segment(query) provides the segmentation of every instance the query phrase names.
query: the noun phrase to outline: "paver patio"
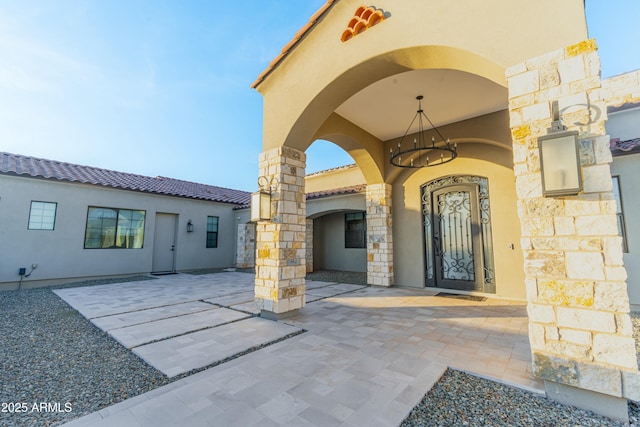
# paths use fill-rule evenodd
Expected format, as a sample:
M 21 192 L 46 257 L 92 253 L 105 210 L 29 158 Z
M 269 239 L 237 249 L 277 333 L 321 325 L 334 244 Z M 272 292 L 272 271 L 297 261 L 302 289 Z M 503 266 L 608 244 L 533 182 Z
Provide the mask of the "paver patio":
M 526 306 L 519 302 L 492 299 L 478 302 L 434 296 L 434 292 L 419 289 L 369 288 L 322 282 L 308 282 L 308 305 L 297 315 L 283 322 L 274 322 L 254 317 L 246 318 L 134 348 L 150 350 L 143 356 L 163 361 L 163 371 L 187 364 L 178 370 L 189 369 L 188 357 L 180 359 L 179 352 L 161 349 L 173 340 L 182 339 L 187 347 L 202 345 L 201 355 L 223 358 L 225 349 L 232 352 L 243 346 L 243 335 L 270 341 L 303 328 L 305 332 L 176 381 L 165 386 L 68 423 L 72 426 L 242 425 L 303 425 L 386 426 L 399 424 L 448 366 L 537 391 L 543 387 L 532 375 L 527 330 Z M 92 314 L 94 323 L 109 317 L 115 328 L 126 323 L 128 313 L 150 312 L 155 323 L 158 308 L 203 302 L 243 302 L 253 283 L 253 275 L 242 273 L 226 273 L 202 276 L 175 275 L 163 277 L 159 280 L 117 285 L 117 291 L 100 287 L 64 289 L 57 292 L 81 312 Z M 170 311 L 169 315 L 178 320 L 203 306 L 188 306 L 184 316 Z M 233 311 L 233 304 L 220 309 L 221 304 L 211 309 Z M 328 294 L 333 296 L 311 302 Z

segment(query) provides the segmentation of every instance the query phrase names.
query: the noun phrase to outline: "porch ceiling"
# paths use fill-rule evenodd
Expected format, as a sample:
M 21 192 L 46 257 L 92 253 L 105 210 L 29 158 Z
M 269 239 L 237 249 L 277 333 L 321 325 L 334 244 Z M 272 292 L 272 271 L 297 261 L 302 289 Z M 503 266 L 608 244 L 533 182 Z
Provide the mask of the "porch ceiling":
M 380 139 L 384 141 L 402 136 L 406 130 L 417 109 L 416 95 L 423 95 L 422 107 L 425 112 L 435 125 L 439 127 L 448 124 L 506 109 L 508 105 L 507 89 L 485 78 L 462 71 L 438 69 L 421 69 L 393 75 L 372 84 L 353 95 L 334 111 L 340 115 Z M 417 132 L 417 121 L 413 124 L 412 132 Z M 425 122 L 425 128 L 430 128 L 429 124 Z

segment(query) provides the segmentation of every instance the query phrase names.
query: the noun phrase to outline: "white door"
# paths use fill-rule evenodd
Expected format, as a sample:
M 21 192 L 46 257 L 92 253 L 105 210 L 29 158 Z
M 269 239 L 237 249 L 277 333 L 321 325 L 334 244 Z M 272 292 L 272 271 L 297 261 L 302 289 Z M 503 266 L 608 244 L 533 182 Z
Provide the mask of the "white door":
M 153 260 L 152 265 L 152 272 L 158 273 L 163 272 L 171 272 L 175 271 L 175 243 L 177 220 L 177 215 L 164 213 L 156 213 L 155 223 L 154 238 Z

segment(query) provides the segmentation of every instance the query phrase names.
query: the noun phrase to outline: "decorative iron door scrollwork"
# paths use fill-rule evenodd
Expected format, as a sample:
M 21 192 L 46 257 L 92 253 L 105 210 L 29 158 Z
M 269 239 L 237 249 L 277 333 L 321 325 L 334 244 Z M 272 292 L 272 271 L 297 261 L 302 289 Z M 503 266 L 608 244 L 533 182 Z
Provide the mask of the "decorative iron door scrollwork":
M 495 292 L 494 272 L 488 187 L 487 178 L 475 176 L 450 176 L 431 181 L 423 186 L 422 199 L 425 240 L 426 282 L 427 286 L 488 292 Z

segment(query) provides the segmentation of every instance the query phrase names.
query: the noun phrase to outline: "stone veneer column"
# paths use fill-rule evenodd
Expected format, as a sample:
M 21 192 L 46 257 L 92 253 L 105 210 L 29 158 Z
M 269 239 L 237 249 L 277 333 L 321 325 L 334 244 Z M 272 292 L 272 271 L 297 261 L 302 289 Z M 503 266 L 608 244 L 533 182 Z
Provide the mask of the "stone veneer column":
M 640 399 L 640 384 L 630 317 L 621 242 L 617 229 L 616 208 L 609 165 L 612 159 L 609 149 L 609 137 L 605 135 L 606 106 L 601 99 L 600 63 L 595 41 L 589 40 L 524 62 L 508 69 L 509 104 L 513 146 L 514 169 L 521 227 L 529 321 L 529 334 L 535 375 L 545 380 L 548 394 L 561 400 L 564 393 L 575 394 L 572 403 L 578 406 L 591 398 L 580 395 L 587 389 L 607 396 L 592 394 L 597 398 L 622 397 Z M 552 120 L 550 107 L 553 100 L 558 100 L 564 124 L 572 130 L 580 130 L 580 154 L 584 190 L 581 195 L 569 197 L 543 197 L 537 138 L 546 134 Z M 626 418 L 626 400 L 613 400 L 618 409 L 605 415 Z M 600 407 L 590 407 L 600 413 Z
M 280 147 L 259 154 L 259 176 L 264 177 L 272 183 L 271 221 L 259 221 L 256 227 L 256 262 L 255 299 L 262 316 L 275 319 L 286 317 L 293 314 L 305 305 L 305 277 L 306 273 L 305 250 L 306 210 L 304 188 L 305 166 L 305 153 L 289 147 Z
M 236 266 L 238 268 L 251 268 L 255 266 L 255 241 L 256 227 L 255 223 L 245 223 L 243 224 L 238 224 L 237 237 L 237 243 Z
M 366 215 L 367 237 L 367 283 L 371 285 L 380 286 L 392 286 L 394 278 L 393 271 L 393 252 L 392 229 L 391 186 L 386 184 L 375 184 L 367 186 L 366 193 Z
M 313 269 L 313 219 L 307 219 L 306 222 L 306 273 L 315 271 Z

